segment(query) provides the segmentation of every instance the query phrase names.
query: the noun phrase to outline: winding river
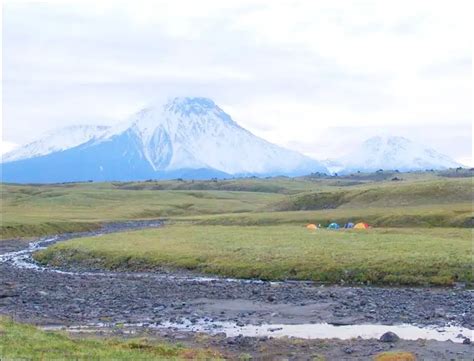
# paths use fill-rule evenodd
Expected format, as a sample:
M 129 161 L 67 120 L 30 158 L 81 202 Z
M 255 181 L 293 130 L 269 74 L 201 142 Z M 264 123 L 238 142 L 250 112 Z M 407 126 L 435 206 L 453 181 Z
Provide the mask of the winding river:
M 108 223 L 96 231 L 66 234 L 34 240 L 27 245 L 17 241 L 2 241 L 0 248 L 0 313 L 10 315 L 19 320 L 32 321 L 48 329 L 66 328 L 71 332 L 83 332 L 110 329 L 120 325 L 129 331 L 137 328 L 166 329 L 188 332 L 224 333 L 228 336 L 289 336 L 312 339 L 325 338 L 349 339 L 356 337 L 367 339 L 377 338 L 389 330 L 408 340 L 425 339 L 461 342 L 467 337 L 472 339 L 474 322 L 472 315 L 473 291 L 464 289 L 352 287 L 330 286 L 295 281 L 273 282 L 213 277 L 177 270 L 165 270 L 141 273 L 70 269 L 60 269 L 38 265 L 31 257 L 34 252 L 58 242 L 74 238 L 164 226 L 161 220 Z

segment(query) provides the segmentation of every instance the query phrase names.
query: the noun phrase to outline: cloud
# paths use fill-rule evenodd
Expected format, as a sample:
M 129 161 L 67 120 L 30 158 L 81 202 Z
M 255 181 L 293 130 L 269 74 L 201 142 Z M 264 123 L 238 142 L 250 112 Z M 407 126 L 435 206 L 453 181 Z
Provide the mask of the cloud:
M 446 149 L 453 154 L 447 140 L 439 136 L 443 125 L 465 129 L 471 122 L 471 79 L 470 2 L 461 0 L 449 5 L 444 1 L 401 1 L 393 2 L 361 1 L 346 3 L 323 1 L 198 1 L 49 1 L 7 1 L 4 6 L 3 37 L 4 139 L 17 143 L 29 142 L 39 133 L 56 127 L 78 123 L 112 124 L 122 120 L 149 102 L 175 95 L 197 95 L 211 97 L 234 117 L 241 125 L 274 142 L 299 149 L 298 144 L 315 144 L 308 152 L 330 157 L 333 147 L 319 147 L 318 136 L 331 127 L 388 127 L 396 132 L 398 127 L 415 126 L 429 133 L 434 147 Z M 471 150 L 465 146 L 458 157 L 469 157 Z

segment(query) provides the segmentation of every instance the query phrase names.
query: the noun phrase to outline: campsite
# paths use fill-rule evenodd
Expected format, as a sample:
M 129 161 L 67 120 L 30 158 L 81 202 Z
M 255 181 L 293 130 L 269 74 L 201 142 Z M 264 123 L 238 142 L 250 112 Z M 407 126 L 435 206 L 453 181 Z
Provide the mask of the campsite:
M 346 230 L 351 229 L 368 229 L 372 227 L 368 224 L 364 222 L 359 222 L 355 224 L 352 222 L 348 222 L 341 226 L 338 223 L 332 222 L 325 228 L 330 229 L 335 229 L 333 230 L 344 229 Z M 317 225 L 313 223 L 311 223 L 306 225 L 306 228 L 311 230 L 322 229 L 323 227 L 320 223 Z
M 237 324 L 237 330 L 252 324 L 288 324 L 328 322 L 332 324 L 395 324 L 409 321 L 419 325 L 456 323 L 470 330 L 474 326 L 469 316 L 472 305 L 472 177 L 447 177 L 441 172 L 418 172 L 402 174 L 404 182 L 391 182 L 393 173 L 386 172 L 384 179 L 371 179 L 370 175 L 300 177 L 250 178 L 203 181 L 164 181 L 27 185 L 2 184 L 2 253 L 24 249 L 32 239 L 60 234 L 44 247 L 31 250 L 34 266 L 62 272 L 34 272 L 2 260 L 0 268 L 9 274 L 9 281 L 3 283 L 1 314 L 14 315 L 17 321 L 35 320 L 38 325 L 90 324 L 99 334 L 125 337 L 120 343 L 102 343 L 77 345 L 97 354 L 139 358 L 162 354 L 177 358 L 190 354 L 205 358 L 253 356 L 264 346 L 276 357 L 307 352 L 323 357 L 344 358 L 348 348 L 362 350 L 373 356 L 391 350 L 390 345 L 374 340 L 349 341 L 296 340 L 281 338 L 223 337 L 210 331 L 220 322 Z M 455 343 L 400 340 L 396 349 L 432 358 L 442 346 L 444 354 L 469 355 L 471 346 Z M 0 325 L 9 337 L 21 337 L 36 331 L 2 319 Z M 189 321 L 188 327 L 201 327 L 212 334 L 206 336 L 181 330 Z M 121 330 L 140 336 L 140 341 L 128 341 Z M 56 343 L 48 334 L 38 334 L 48 346 Z M 140 351 L 131 350 L 131 342 L 150 345 Z M 165 322 L 175 322 L 174 326 L 159 328 Z M 174 345 L 175 338 L 181 339 L 181 345 Z

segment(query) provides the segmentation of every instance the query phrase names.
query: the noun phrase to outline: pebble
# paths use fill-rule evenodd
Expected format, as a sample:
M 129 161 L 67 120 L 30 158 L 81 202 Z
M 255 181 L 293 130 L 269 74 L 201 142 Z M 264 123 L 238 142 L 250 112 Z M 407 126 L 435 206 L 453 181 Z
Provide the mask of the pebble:
M 379 338 L 379 341 L 384 342 L 391 343 L 396 342 L 399 340 L 399 336 L 394 333 L 390 331 L 389 331 L 385 333 Z
M 345 347 L 344 350 L 345 353 L 348 354 L 352 354 L 354 351 L 352 347 Z

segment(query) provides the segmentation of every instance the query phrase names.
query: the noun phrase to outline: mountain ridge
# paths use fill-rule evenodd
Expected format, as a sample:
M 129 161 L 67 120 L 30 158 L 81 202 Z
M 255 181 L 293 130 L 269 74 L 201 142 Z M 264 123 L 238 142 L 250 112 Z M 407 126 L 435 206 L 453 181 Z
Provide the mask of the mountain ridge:
M 438 152 L 433 149 L 414 142 L 404 137 L 387 135 L 383 136 L 375 136 L 367 139 L 357 148 L 352 150 L 351 153 L 336 159 L 330 159 L 323 162 L 332 173 L 344 174 L 358 171 L 363 172 L 372 172 L 381 169 L 387 170 L 414 171 L 433 169 L 439 170 L 461 166 L 461 165 L 445 155 Z
M 327 172 L 326 168 L 317 161 L 294 151 L 280 147 L 254 135 L 239 125 L 209 98 L 173 98 L 162 106 L 153 106 L 145 108 L 131 116 L 128 120 L 115 127 L 101 127 L 95 132 L 87 132 L 78 137 L 75 128 L 69 129 L 73 146 L 68 147 L 62 142 L 61 146 L 43 146 L 42 151 L 37 154 L 28 153 L 28 157 L 20 158 L 18 154 L 25 153 L 24 149 L 32 149 L 31 145 L 42 141 L 37 141 L 10 153 L 3 161 L 2 168 L 4 181 L 49 182 L 83 180 L 136 180 L 152 178 L 163 179 L 170 177 L 219 177 L 227 177 L 245 175 L 267 176 L 274 175 L 303 175 L 316 171 Z M 84 142 L 77 144 L 80 137 Z
M 2 177 L 4 181 L 19 182 L 52 182 L 98 180 L 133 180 L 183 178 L 190 179 L 224 178 L 246 176 L 274 176 L 278 175 L 297 176 L 318 172 L 331 173 L 371 172 L 379 169 L 404 171 L 453 168 L 461 165 L 444 155 L 400 136 L 376 136 L 368 139 L 346 156 L 321 162 L 294 151 L 280 147 L 254 135 L 236 122 L 210 99 L 199 97 L 175 97 L 162 104 L 153 104 L 140 110 L 124 121 L 114 126 L 80 125 L 66 127 L 49 133 L 44 137 L 6 154 L 2 158 Z
M 68 126 L 51 131 L 43 135 L 41 138 L 13 150 L 2 155 L 2 162 L 9 162 L 39 156 L 46 155 L 56 151 L 64 150 L 84 143 L 96 137 L 99 137 L 101 133 L 106 131 L 111 128 L 108 126 L 82 124 Z

